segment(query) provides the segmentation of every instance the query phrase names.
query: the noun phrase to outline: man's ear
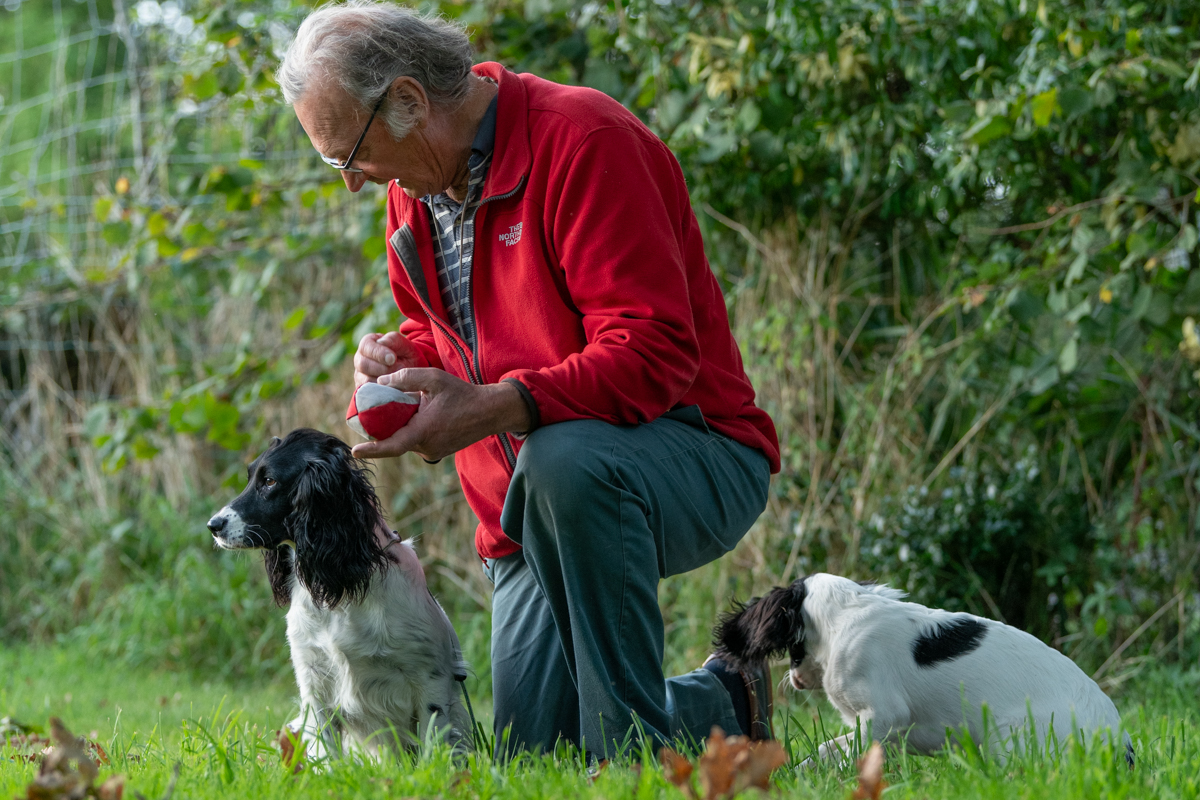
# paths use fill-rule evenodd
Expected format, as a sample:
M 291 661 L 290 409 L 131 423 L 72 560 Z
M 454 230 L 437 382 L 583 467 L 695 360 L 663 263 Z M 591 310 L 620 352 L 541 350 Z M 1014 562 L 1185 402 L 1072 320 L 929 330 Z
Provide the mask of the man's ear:
M 422 128 L 426 124 L 430 105 L 427 93 L 421 83 L 409 76 L 400 76 L 394 80 L 388 91 L 388 97 L 384 108 L 401 109 L 404 118 L 410 120 L 414 129 Z
M 356 600 L 365 596 L 373 573 L 387 564 L 386 556 L 376 540 L 375 529 L 383 523 L 376 495 L 368 479 L 368 471 L 349 455 L 348 449 L 343 443 L 340 449 L 310 459 L 296 484 L 292 500 L 292 512 L 287 519 L 287 527 L 296 547 L 296 569 L 299 579 L 319 607 L 335 607 L 344 599 Z
M 806 593 L 802 579 L 790 586 L 774 588 L 763 597 L 752 599 L 749 604 L 735 608 L 734 612 L 723 617 L 714 632 L 713 642 L 718 656 L 740 667 L 756 664 L 788 651 L 796 643 L 803 640 L 804 626 L 801 609 Z

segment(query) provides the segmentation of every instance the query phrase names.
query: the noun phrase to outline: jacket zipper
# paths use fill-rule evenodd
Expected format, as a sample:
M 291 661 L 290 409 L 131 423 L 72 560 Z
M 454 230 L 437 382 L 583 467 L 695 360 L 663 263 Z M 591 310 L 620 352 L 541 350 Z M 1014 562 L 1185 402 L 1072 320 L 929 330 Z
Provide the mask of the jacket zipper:
M 426 310 L 430 320 L 453 346 L 461 359 L 465 371 L 472 385 L 482 386 L 482 380 L 471 365 L 465 350 L 448 330 L 438 320 L 431 310 Z M 515 469 L 516 455 L 507 439 L 507 433 L 495 434 L 500 441 L 505 457 L 510 469 Z
M 510 469 L 515 469 L 516 463 L 515 449 L 510 441 L 508 432 L 502 432 L 497 435 Z M 502 195 L 497 195 L 483 199 L 480 204 L 480 208 L 495 200 L 503 200 L 512 197 L 523 187 L 525 177 L 523 174 L 514 189 Z M 478 340 L 478 327 L 475 315 L 474 290 L 474 282 L 472 278 L 470 285 L 471 301 L 470 306 L 472 318 L 471 322 Z M 480 353 L 476 351 L 475 356 L 476 367 L 478 371 L 478 383 L 482 386 L 482 370 Z M 466 364 L 465 357 L 459 347 L 460 354 Z M 474 263 L 474 250 L 471 257 Z M 454 342 L 457 349 L 458 344 Z
M 462 362 L 465 370 L 472 384 L 482 386 L 482 368 L 480 363 L 479 352 L 475 353 L 476 361 L 474 370 L 464 348 L 459 344 L 457 340 L 437 319 L 436 315 L 429 313 L 430 319 L 450 342 L 454 347 Z M 516 469 L 516 457 L 515 450 L 510 441 L 506 431 L 495 435 L 499 441 L 510 470 Z M 505 194 L 487 198 L 480 202 L 480 209 L 485 204 L 495 200 L 506 199 L 514 195 L 522 188 L 525 176 L 521 176 L 516 188 Z M 478 337 L 478 329 L 474 311 L 473 288 L 475 283 L 471 280 L 471 306 L 472 326 Z M 461 257 L 461 242 L 460 244 L 460 259 Z

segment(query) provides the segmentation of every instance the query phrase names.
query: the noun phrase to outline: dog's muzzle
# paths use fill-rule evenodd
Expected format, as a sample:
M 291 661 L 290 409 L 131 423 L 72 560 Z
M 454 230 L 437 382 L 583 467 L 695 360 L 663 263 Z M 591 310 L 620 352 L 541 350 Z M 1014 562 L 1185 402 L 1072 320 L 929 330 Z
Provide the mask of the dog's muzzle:
M 239 514 L 231 509 L 226 507 L 213 516 L 206 524 L 218 546 L 224 548 L 235 548 L 249 546 L 245 539 L 245 525 Z

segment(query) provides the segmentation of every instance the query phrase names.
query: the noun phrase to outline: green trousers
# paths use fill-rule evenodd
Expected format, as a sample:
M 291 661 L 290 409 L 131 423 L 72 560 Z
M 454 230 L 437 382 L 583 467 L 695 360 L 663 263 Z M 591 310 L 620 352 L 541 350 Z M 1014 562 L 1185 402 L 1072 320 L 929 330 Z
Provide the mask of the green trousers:
M 594 758 L 610 758 L 641 735 L 655 747 L 677 738 L 703 741 L 715 724 L 730 732 L 739 731 L 729 694 L 714 675 L 702 669 L 669 679 L 663 675 L 664 629 L 656 591 L 660 579 L 700 567 L 734 548 L 766 505 L 770 465 L 763 454 L 710 431 L 694 406 L 640 426 L 615 426 L 591 419 L 545 426 L 532 433 L 521 449 L 501 519 L 504 533 L 522 546 L 522 551 L 484 564 L 494 585 L 492 655 L 496 740 L 510 749 L 549 750 L 560 740 L 575 744 Z

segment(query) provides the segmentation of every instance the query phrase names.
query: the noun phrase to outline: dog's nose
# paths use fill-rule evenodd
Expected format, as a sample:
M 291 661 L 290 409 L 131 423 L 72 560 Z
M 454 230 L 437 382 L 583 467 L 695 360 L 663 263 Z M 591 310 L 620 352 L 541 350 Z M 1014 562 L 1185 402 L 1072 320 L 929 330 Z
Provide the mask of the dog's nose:
M 228 523 L 228 519 L 223 515 L 219 514 L 214 516 L 208 521 L 207 526 L 214 537 L 220 534 L 226 527 Z

